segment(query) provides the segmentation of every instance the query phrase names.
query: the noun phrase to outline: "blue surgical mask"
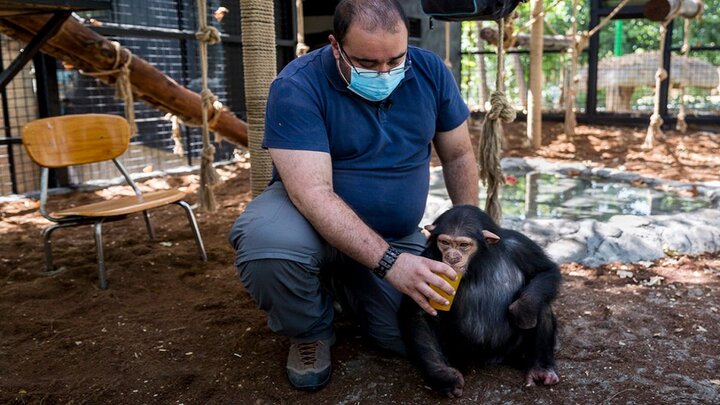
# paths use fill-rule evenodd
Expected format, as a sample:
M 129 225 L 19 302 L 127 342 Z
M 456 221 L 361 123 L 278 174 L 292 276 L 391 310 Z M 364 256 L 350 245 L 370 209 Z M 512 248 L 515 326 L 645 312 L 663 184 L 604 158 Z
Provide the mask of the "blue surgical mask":
M 374 101 L 381 101 L 389 97 L 405 76 L 405 70 L 401 69 L 396 72 L 385 72 L 381 73 L 368 69 L 356 68 L 351 70 L 351 80 L 347 88 L 367 100 Z
M 403 62 L 400 66 L 385 72 L 379 72 L 374 70 L 357 67 L 353 65 L 346 59 L 343 50 L 340 53 L 344 61 L 350 68 L 351 77 L 347 88 L 362 97 L 370 101 L 382 101 L 389 97 L 401 82 L 410 66 L 409 61 Z M 343 79 L 347 80 L 343 75 Z

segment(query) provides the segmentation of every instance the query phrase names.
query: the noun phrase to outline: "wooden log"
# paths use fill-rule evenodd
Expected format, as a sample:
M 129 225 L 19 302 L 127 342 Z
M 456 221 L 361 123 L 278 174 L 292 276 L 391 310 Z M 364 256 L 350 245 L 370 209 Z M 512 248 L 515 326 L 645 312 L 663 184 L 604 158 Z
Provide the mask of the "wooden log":
M 529 88 L 530 96 L 528 100 L 527 129 L 527 134 L 529 142 L 532 148 L 536 150 L 540 148 L 542 144 L 542 97 L 543 73 L 542 66 L 544 34 L 543 36 L 544 22 L 542 17 L 544 10 L 543 0 L 531 0 L 530 7 L 531 18 L 533 22 L 531 26 L 530 56 L 529 79 Z
M 130 79 L 134 95 L 156 108 L 176 115 L 184 121 L 197 124 L 202 122 L 201 96 L 181 85 L 140 57 L 133 55 L 130 64 Z M 111 41 L 71 18 L 67 20 L 58 33 L 42 47 L 41 51 L 85 71 L 91 72 L 112 70 L 115 63 L 116 51 Z M 0 18 L 0 32 L 22 42 L 28 43 L 49 18 L 49 15 L 29 15 Z M 247 146 L 248 140 L 246 123 L 224 108 L 218 118 L 210 128 L 225 139 L 236 144 Z M 115 83 L 116 77 L 113 73 L 98 78 L 109 85 Z M 127 62 L 128 53 L 122 51 L 121 62 Z M 213 116 L 214 111 L 210 110 L 207 116 Z
M 573 43 L 572 39 L 562 35 L 543 35 L 544 50 L 567 50 Z M 488 27 L 487 27 L 480 30 L 480 37 L 484 40 L 493 45 L 497 45 L 498 37 L 497 29 Z M 516 34 L 513 47 L 522 48 L 530 48 L 530 35 L 526 34 Z M 509 42 L 506 39 L 506 44 Z
M 643 14 L 648 19 L 654 21 L 664 21 L 677 13 L 677 15 L 686 18 L 695 18 L 703 11 L 704 5 L 703 0 L 649 0 L 645 5 Z

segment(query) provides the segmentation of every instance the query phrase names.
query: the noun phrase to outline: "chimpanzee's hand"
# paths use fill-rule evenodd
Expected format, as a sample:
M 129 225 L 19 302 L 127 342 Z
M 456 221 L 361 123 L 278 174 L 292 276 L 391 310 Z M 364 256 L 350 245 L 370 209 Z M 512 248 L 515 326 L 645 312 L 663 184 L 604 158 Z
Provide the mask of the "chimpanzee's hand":
M 457 274 L 450 266 L 444 263 L 408 253 L 402 253 L 386 275 L 386 280 L 401 292 L 409 296 L 424 310 L 434 316 L 438 313 L 431 307 L 428 300 L 430 299 L 438 303 L 446 305 L 447 301 L 430 287 L 430 284 L 435 285 L 449 295 L 454 295 L 454 288 L 437 274 L 442 274 L 454 280 Z
M 523 294 L 509 306 L 509 310 L 511 319 L 520 329 L 529 329 L 533 328 L 537 325 L 537 321 L 539 309 L 539 304 L 535 299 Z

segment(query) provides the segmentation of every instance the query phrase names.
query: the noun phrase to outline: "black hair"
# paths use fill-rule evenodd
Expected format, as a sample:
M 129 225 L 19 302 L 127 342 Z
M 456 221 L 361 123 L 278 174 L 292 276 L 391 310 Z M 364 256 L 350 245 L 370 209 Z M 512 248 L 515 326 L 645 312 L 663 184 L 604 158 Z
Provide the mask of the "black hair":
M 407 16 L 401 5 L 395 0 L 342 0 L 336 7 L 334 15 L 334 36 L 341 46 L 352 22 L 359 24 L 365 29 L 372 31 L 379 28 L 389 32 L 394 32 L 399 22 L 403 23 L 408 31 L 409 29 L 409 24 Z

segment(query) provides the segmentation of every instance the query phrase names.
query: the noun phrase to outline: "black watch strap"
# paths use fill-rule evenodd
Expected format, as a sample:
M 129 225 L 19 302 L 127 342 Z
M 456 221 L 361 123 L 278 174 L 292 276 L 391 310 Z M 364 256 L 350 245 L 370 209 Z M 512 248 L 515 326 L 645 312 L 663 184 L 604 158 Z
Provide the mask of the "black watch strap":
M 380 278 L 384 279 L 387 273 L 391 268 L 394 264 L 401 252 L 392 246 L 390 246 L 386 251 L 376 267 L 372 270 L 375 275 Z

